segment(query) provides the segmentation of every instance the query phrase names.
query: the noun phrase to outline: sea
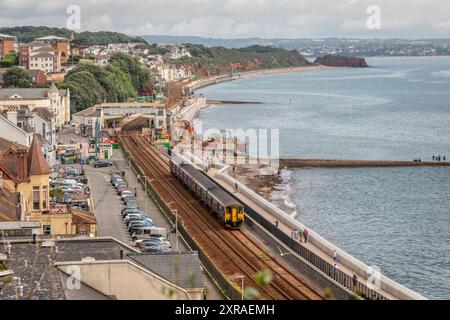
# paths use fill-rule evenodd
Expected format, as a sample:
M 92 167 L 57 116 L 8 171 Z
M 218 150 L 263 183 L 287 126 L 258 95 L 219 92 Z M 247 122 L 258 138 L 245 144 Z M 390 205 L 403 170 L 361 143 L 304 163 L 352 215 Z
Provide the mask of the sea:
M 279 129 L 279 157 L 292 157 L 332 159 L 432 160 L 433 155 L 450 160 L 450 57 L 380 57 L 366 59 L 371 67 L 359 69 L 341 68 L 307 72 L 251 77 L 204 88 L 198 91 L 211 99 L 251 101 L 262 104 L 246 104 L 214 105 L 201 111 L 199 115 L 203 129 Z M 283 182 L 271 193 L 271 201 L 339 247 L 367 264 L 379 268 L 383 274 L 430 299 L 450 299 L 450 167 L 419 167 L 413 168 L 282 169 Z

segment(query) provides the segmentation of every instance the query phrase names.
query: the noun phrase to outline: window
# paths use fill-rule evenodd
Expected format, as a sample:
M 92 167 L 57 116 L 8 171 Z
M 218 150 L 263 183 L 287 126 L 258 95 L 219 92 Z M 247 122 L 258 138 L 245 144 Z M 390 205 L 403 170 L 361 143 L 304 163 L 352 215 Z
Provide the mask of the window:
M 48 195 L 47 186 L 43 186 L 42 191 L 42 209 L 47 209 L 47 203 Z
M 39 210 L 40 208 L 40 188 L 38 186 L 34 186 L 33 189 L 32 197 L 33 199 L 33 210 Z
M 48 225 L 43 225 L 43 235 L 51 235 L 51 225 L 47 224 Z

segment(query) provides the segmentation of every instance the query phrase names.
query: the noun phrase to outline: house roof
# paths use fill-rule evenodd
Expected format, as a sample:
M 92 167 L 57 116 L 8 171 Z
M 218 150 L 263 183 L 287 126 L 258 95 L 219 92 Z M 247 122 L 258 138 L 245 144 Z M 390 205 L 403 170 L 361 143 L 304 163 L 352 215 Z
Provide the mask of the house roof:
M 49 174 L 51 170 L 49 165 L 42 152 L 38 138 L 34 137 L 33 136 L 33 140 L 29 150 L 27 159 L 28 173 L 30 175 L 36 175 Z
M 31 54 L 43 52 L 55 53 L 55 50 L 53 48 L 46 46 L 44 46 L 37 49 L 34 49 L 31 53 Z
M 38 108 L 34 108 L 32 112 L 37 115 L 42 119 L 48 122 L 50 122 L 51 121 L 53 117 L 53 113 L 47 108 L 43 107 L 36 107 Z
M 35 41 L 32 41 L 28 43 L 20 44 L 20 46 L 25 47 L 33 47 L 38 46 L 42 47 L 47 45 L 41 42 L 37 41 L 33 40 Z
M 20 218 L 18 215 L 17 206 L 20 200 L 20 193 L 11 192 L 4 186 L 0 195 L 0 222 L 5 222 L 16 221 Z
M 128 254 L 127 257 L 132 260 L 154 272 L 169 281 L 183 288 L 187 288 L 191 289 L 198 288 L 204 288 L 205 284 L 204 276 L 200 264 L 198 252 L 185 252 L 187 253 L 171 254 Z
M 41 52 L 39 53 L 30 55 L 31 58 L 53 58 L 54 56 L 55 55 L 47 52 Z
M 0 90 L 0 100 L 9 100 L 11 96 L 15 95 L 16 94 L 26 100 L 35 100 L 48 99 L 48 95 L 47 95 L 50 89 L 48 88 L 6 88 Z M 64 96 L 66 96 L 66 90 L 59 90 L 59 93 Z
M 2 155 L 7 151 L 11 149 L 15 151 L 16 151 L 19 149 L 27 149 L 27 147 L 18 143 L 14 142 L 11 141 L 4 138 L 0 137 L 0 155 Z
M 80 261 L 86 257 L 91 257 L 97 260 L 120 260 L 120 250 L 123 250 L 124 254 L 133 252 L 132 249 L 111 238 L 71 238 L 55 240 L 55 244 L 58 248 L 58 252 L 55 251 L 55 247 L 46 247 L 39 241 L 37 245 L 32 243 L 30 239 L 17 241 L 11 240 L 11 252 L 14 258 L 8 262 L 8 268 L 14 271 L 14 275 L 22 279 L 23 291 L 23 297 L 19 299 L 44 300 L 53 300 L 78 299 L 92 297 L 92 290 L 86 297 L 81 289 L 75 296 L 65 290 L 64 278 L 60 278 L 60 271 L 57 266 L 53 266 L 53 262 L 65 262 Z M 0 300 L 12 300 L 17 299 L 17 290 L 15 282 L 12 281 L 5 284 L 0 294 Z M 39 280 L 40 290 L 36 290 L 36 281 Z M 28 267 L 24 264 L 26 259 Z M 0 246 L 3 246 L 1 239 Z
M 96 224 L 96 217 L 91 212 L 75 208 L 71 208 L 72 216 L 72 224 L 78 225 L 85 224 Z

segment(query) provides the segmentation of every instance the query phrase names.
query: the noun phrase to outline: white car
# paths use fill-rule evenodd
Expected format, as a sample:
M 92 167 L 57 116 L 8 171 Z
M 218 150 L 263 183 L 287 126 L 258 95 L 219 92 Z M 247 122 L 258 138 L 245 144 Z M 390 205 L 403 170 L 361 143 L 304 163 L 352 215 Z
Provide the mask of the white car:
M 121 194 L 121 198 L 123 201 L 125 197 L 128 196 L 132 196 L 134 195 L 130 192 L 132 191 L 126 190 L 124 190 Z

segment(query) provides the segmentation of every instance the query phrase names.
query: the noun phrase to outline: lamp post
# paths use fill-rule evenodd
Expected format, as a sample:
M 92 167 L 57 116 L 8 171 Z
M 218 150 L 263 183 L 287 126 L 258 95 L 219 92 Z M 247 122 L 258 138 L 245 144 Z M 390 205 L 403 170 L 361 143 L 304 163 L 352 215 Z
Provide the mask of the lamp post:
M 241 300 L 244 300 L 244 275 L 235 275 L 230 278 L 234 279 L 232 278 L 237 279 L 241 279 Z
M 173 210 L 175 213 L 175 227 L 176 243 L 176 252 L 179 253 L 179 247 L 178 230 L 178 215 L 177 210 Z

